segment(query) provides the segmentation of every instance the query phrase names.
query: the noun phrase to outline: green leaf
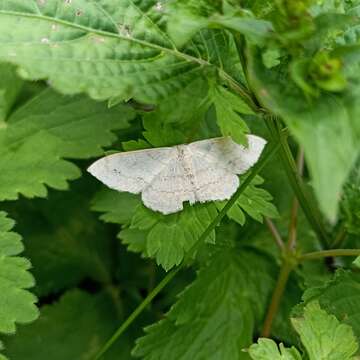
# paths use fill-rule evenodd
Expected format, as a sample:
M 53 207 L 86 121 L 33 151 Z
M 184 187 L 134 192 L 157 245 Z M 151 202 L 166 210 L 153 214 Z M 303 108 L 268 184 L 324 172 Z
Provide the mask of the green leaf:
M 1 79 L 0 88 L 0 127 L 5 126 L 5 124 L 1 124 L 6 120 L 8 114 L 12 107 L 18 95 L 21 90 L 23 85 L 23 81 L 16 75 L 14 67 L 8 64 L 4 64 L 0 63 L 0 75 Z
M 274 283 L 273 275 L 275 270 L 273 266 L 266 258 L 252 252 L 244 250 L 227 249 L 217 253 L 207 266 L 200 271 L 196 279 L 181 295 L 178 301 L 171 309 L 165 319 L 145 329 L 146 335 L 138 340 L 133 354 L 146 360 L 155 360 L 175 359 L 180 360 L 209 359 L 226 359 L 237 360 L 248 359 L 248 355 L 242 350 L 251 343 L 254 330 L 264 314 L 268 298 Z
M 146 255 L 155 258 L 158 264 L 162 266 L 167 271 L 173 267 L 181 263 L 185 255 L 197 241 L 201 235 L 217 214 L 216 207 L 212 204 L 200 204 L 193 206 L 187 205 L 182 212 L 166 216 L 150 210 L 143 206 L 138 207 L 132 219 L 131 228 L 147 232 L 146 243 Z M 208 240 L 210 242 L 214 241 L 214 232 Z
M 95 295 L 91 295 L 79 290 L 67 291 L 57 302 L 43 307 L 38 321 L 19 332 L 17 336 L 6 341 L 6 354 L 10 359 L 17 360 L 23 359 L 34 360 L 46 360 L 50 358 L 54 360 L 74 359 L 93 360 L 100 347 L 115 330 L 118 323 L 122 317 L 120 299 L 116 299 L 117 303 L 107 294 L 103 292 Z M 109 360 L 117 358 L 124 360 L 130 359 L 129 351 L 131 346 L 127 338 L 123 338 L 120 346 L 115 347 L 103 358 Z
M 51 91 L 44 91 L 37 97 L 22 107 L 9 118 L 6 128 L 0 129 L 0 150 L 2 154 L 0 161 L 0 200 L 15 200 L 21 194 L 27 197 L 46 196 L 47 192 L 46 185 L 59 190 L 68 189 L 67 181 L 80 177 L 80 171 L 76 166 L 62 158 L 87 158 L 103 154 L 102 147 L 110 145 L 116 138 L 112 131 L 128 127 L 128 122 L 134 115 L 132 110 L 124 106 L 118 106 L 110 109 L 104 104 L 92 101 L 85 97 L 79 96 L 71 97 L 61 96 Z
M 0 333 L 11 334 L 15 333 L 16 327 L 16 323 L 25 324 L 32 322 L 38 317 L 38 311 L 35 303 L 37 300 L 35 296 L 25 289 L 34 287 L 34 280 L 29 271 L 31 264 L 27 259 L 18 256 L 24 249 L 20 235 L 11 231 L 15 223 L 8 218 L 5 212 L 0 212 L 0 309 Z
M 353 170 L 347 182 L 344 187 L 344 194 L 342 198 L 341 205 L 341 213 L 347 232 L 352 234 L 359 235 L 360 233 L 360 167 L 358 163 Z
M 350 271 L 338 270 L 332 280 L 321 286 L 309 288 L 305 292 L 303 296 L 304 303 L 305 305 L 312 301 L 318 301 L 321 307 L 330 314 L 334 315 L 342 322 L 351 326 L 359 342 L 360 342 L 360 275 L 356 273 L 351 273 Z
M 302 342 L 305 347 L 310 360 L 348 360 L 355 359 L 355 355 L 358 349 L 358 344 L 350 326 L 340 323 L 335 316 L 329 314 L 320 308 L 319 303 L 315 302 L 310 302 L 304 309 L 304 316 L 300 318 L 293 318 L 292 321 L 294 327 L 299 334 Z
M 215 107 L 217 118 L 217 122 L 223 135 L 232 137 L 235 142 L 242 144 L 246 144 L 246 133 L 250 132 L 245 122 L 241 117 L 241 114 L 253 114 L 253 112 L 243 100 L 222 86 L 215 86 L 212 87 L 211 96 Z
M 261 338 L 263 339 L 259 339 L 257 344 L 253 344 L 249 349 L 249 353 L 251 357 L 255 360 L 301 360 L 302 358 L 300 354 L 297 349 L 293 347 L 289 349 L 290 348 L 285 348 L 283 344 L 281 343 L 278 348 L 277 344 L 271 339 Z
M 186 0 L 179 2 L 174 2 L 170 7 L 170 15 L 168 23 L 168 32 L 177 45 L 181 46 L 185 44 L 199 31 L 204 28 L 222 27 L 234 30 L 246 36 L 252 41 L 256 43 L 260 43 L 270 36 L 272 29 L 272 24 L 268 21 L 256 19 L 251 17 L 249 12 L 241 11 L 241 9 L 234 8 L 224 4 L 220 1 L 216 1 L 202 0 L 198 1 L 192 0 Z
M 106 188 L 104 188 L 96 194 L 92 201 L 91 210 L 103 213 L 100 217 L 101 220 L 107 223 L 112 223 L 125 225 L 130 224 L 132 217 L 135 213 L 136 209 L 140 204 L 139 196 L 129 193 L 121 192 Z
M 283 74 L 274 70 L 267 70 L 262 64 L 259 52 L 253 49 L 248 53 L 249 63 L 249 73 L 252 86 L 261 102 L 275 114 L 281 116 L 288 126 L 291 132 L 304 148 L 306 158 L 312 177 L 312 184 L 315 190 L 322 211 L 331 221 L 335 221 L 342 187 L 359 154 L 360 134 L 360 126 L 357 120 L 359 109 L 355 88 L 351 88 L 345 93 L 338 94 L 322 93 L 320 97 L 309 103 L 297 87 Z
M 70 191 L 64 192 L 51 191 L 48 198 L 31 200 L 22 199 L 7 206 L 9 212 L 18 218 L 18 229 L 24 235 L 26 248 L 25 254 L 31 261 L 33 265 L 33 273 L 37 281 L 35 291 L 40 296 L 47 296 L 78 284 L 85 279 L 90 279 L 99 283 L 106 284 L 111 283 L 111 271 L 113 263 L 113 239 L 104 225 L 98 222 L 95 214 L 89 211 L 89 201 L 95 192 L 90 185 L 94 184 L 90 178 L 83 178 L 72 184 Z
M 0 3 L 0 60 L 11 62 L 19 66 L 21 75 L 27 79 L 40 79 L 49 78 L 52 86 L 63 93 L 70 94 L 86 91 L 92 97 L 97 99 L 120 98 L 126 99 L 133 98 L 145 103 L 152 103 L 166 97 L 184 86 L 195 77 L 203 73 L 208 63 L 176 50 L 172 42 L 164 31 L 165 9 L 157 0 L 141 1 L 100 0 L 95 3 L 84 0 L 69 1 L 57 0 L 38 1 L 30 0 L 25 3 L 21 0 L 5 0 Z
M 256 186 L 263 184 L 264 180 L 259 176 L 257 176 L 246 189 L 243 194 L 239 197 L 237 201 L 232 208 L 228 211 L 227 216 L 241 225 L 245 225 L 246 218 L 245 213 L 255 220 L 262 222 L 264 216 L 271 218 L 275 218 L 279 216 L 276 208 L 271 202 L 273 198 L 270 193 L 265 190 Z M 225 206 L 226 202 L 216 202 L 218 209 L 220 210 Z M 243 176 L 243 180 L 245 179 Z

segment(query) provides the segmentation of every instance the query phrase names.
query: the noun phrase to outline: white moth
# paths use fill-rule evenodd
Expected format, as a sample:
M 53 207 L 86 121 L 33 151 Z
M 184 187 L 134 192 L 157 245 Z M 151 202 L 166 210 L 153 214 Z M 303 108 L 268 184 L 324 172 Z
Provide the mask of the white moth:
M 118 153 L 104 157 L 92 164 L 88 169 L 90 173 L 110 188 L 120 191 L 124 191 L 136 194 L 141 193 L 143 202 L 146 207 L 164 214 L 170 214 L 183 210 L 183 202 L 188 201 L 192 204 L 196 202 L 202 202 L 229 199 L 239 186 L 239 179 L 237 174 L 243 174 L 256 163 L 266 143 L 265 139 L 252 135 L 248 135 L 248 147 L 237 144 L 229 137 L 214 138 L 176 146 L 133 151 Z

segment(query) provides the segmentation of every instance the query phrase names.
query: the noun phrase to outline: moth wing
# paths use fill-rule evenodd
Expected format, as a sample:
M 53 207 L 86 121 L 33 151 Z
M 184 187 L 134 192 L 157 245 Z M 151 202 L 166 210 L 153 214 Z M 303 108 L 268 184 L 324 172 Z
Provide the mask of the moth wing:
M 161 171 L 156 178 L 154 178 L 150 185 L 145 188 L 142 193 L 142 200 L 145 206 L 153 210 L 158 211 L 164 214 L 170 214 L 183 210 L 183 202 L 186 201 L 194 202 L 194 194 L 191 186 L 185 174 L 184 168 L 178 157 L 176 157 L 165 167 Z
M 188 145 L 192 152 L 203 158 L 207 163 L 212 164 L 213 167 L 221 168 L 233 174 L 243 174 L 253 166 L 258 160 L 267 142 L 263 138 L 253 135 L 247 135 L 248 143 L 248 147 L 236 143 L 229 137 L 223 137 L 199 141 L 192 143 Z
M 149 149 L 119 153 L 110 155 L 102 158 L 93 163 L 88 169 L 91 174 L 110 188 L 120 191 L 125 191 L 137 194 L 142 191 L 153 182 L 156 177 L 160 174 L 162 170 L 168 166 L 172 161 L 176 152 L 174 148 L 165 148 Z

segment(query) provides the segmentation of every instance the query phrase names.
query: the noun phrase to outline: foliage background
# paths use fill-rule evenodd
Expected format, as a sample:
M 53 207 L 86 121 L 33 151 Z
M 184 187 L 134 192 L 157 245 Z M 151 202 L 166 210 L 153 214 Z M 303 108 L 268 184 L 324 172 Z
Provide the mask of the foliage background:
M 359 255 L 360 194 L 358 157 L 360 149 L 359 94 L 359 4 L 358 0 L 300 1 L 229 1 L 80 0 L 1 0 L 0 7 L 0 329 L 3 350 L 0 359 L 94 359 L 118 327 L 172 269 L 187 263 L 114 345 L 104 354 L 103 359 L 251 359 L 327 359 L 338 360 L 356 359 L 360 334 L 359 262 L 339 255 Z M 112 151 L 125 151 L 183 143 L 227 134 L 243 145 L 249 131 L 280 145 L 279 151 L 241 194 L 225 218 L 199 246 L 190 261 L 187 255 L 226 204 L 217 202 L 185 207 L 184 211 L 167 217 L 143 207 L 138 196 L 107 190 L 85 172 L 92 160 Z M 270 315 L 271 335 L 251 346 L 265 331 Z M 305 157 L 304 171 L 295 168 L 296 153 L 300 164 L 303 152 Z M 274 293 L 281 297 L 274 302 Z

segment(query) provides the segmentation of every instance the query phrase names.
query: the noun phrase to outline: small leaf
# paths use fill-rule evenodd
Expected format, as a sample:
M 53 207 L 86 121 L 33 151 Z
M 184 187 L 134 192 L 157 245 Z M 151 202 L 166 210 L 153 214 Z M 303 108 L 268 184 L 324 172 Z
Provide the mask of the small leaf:
M 245 122 L 241 117 L 241 114 L 253 114 L 252 110 L 240 98 L 228 90 L 221 86 L 214 86 L 211 93 L 212 99 L 216 110 L 217 122 L 224 136 L 231 136 L 233 140 L 241 144 L 246 144 L 246 134 L 249 130 Z
M 257 344 L 253 344 L 249 349 L 249 353 L 253 360 L 302 360 L 301 356 L 297 349 L 293 347 L 291 348 L 285 348 L 282 343 L 278 346 L 273 340 L 264 338 L 259 339 Z
M 325 360 L 329 359 L 338 360 L 352 360 L 358 349 L 358 344 L 354 335 L 352 329 L 349 325 L 342 324 L 337 320 L 335 316 L 327 314 L 326 311 L 322 310 L 317 302 L 310 302 L 304 309 L 304 317 L 292 319 L 293 325 L 300 336 L 301 340 L 305 347 L 310 360 Z

